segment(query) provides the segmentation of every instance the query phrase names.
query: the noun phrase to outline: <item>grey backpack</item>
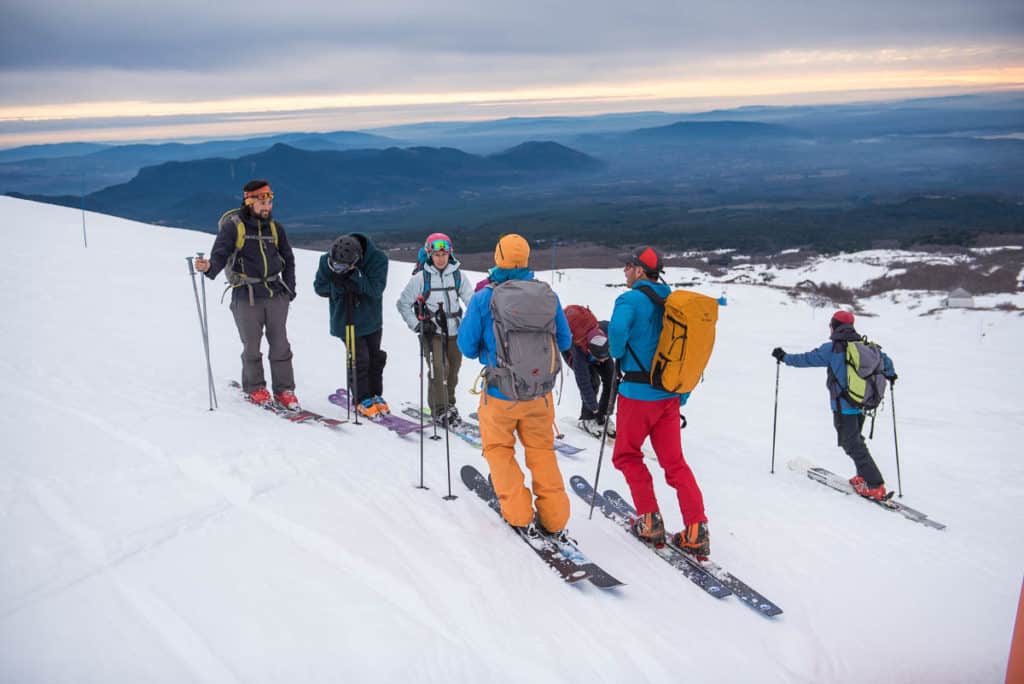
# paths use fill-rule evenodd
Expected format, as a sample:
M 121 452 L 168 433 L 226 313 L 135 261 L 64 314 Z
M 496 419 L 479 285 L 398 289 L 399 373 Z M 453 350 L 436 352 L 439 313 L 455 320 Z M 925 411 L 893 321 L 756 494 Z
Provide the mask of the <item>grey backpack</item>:
M 559 309 L 559 302 L 548 284 L 535 280 L 510 280 L 499 284 L 489 284 L 492 291 L 490 309 L 493 319 L 498 367 L 486 369 L 488 385 L 496 388 L 504 395 L 518 401 L 531 400 L 551 392 L 561 368 L 561 360 L 556 341 L 556 313 Z
M 864 337 L 860 340 L 847 341 L 845 351 L 847 374 L 847 388 L 841 392 L 841 396 L 854 407 L 869 411 L 876 409 L 882 401 L 886 387 L 886 380 L 883 374 L 884 365 L 881 353 L 881 346 Z

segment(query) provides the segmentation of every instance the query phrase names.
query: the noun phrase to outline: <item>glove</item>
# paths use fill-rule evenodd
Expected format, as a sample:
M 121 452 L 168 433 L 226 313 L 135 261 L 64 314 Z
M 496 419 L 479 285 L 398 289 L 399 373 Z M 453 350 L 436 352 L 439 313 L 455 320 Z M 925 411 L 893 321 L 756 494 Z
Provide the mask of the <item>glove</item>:
M 895 373 L 894 372 L 891 376 L 887 376 L 887 379 L 892 387 L 894 385 L 898 377 L 899 376 Z
M 783 361 L 787 353 L 780 347 L 776 347 L 772 352 L 772 356 L 779 362 Z
M 289 294 L 289 302 L 290 302 L 294 301 L 297 296 L 297 292 L 292 292 L 290 293 Z
M 606 421 L 606 416 L 602 413 L 599 412 L 595 417 L 596 424 L 602 427 Z
M 415 327 L 414 332 L 423 334 L 425 336 L 432 336 L 436 334 L 437 328 L 434 322 L 430 319 L 421 320 Z
M 569 349 L 562 352 L 562 356 L 566 364 L 571 367 L 572 366 L 573 356 L 572 351 L 573 350 Z
M 352 268 L 348 270 L 338 271 L 333 271 L 330 275 L 332 281 L 338 288 L 344 288 L 347 281 L 350 281 L 350 277 L 354 271 Z

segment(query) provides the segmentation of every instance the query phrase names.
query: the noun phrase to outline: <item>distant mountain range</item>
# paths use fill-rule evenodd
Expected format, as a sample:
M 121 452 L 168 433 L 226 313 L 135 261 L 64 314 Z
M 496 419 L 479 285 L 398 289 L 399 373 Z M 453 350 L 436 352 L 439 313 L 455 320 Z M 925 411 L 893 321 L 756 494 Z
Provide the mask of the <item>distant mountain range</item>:
M 36 194 L 57 194 L 90 192 L 130 180 L 141 168 L 170 161 L 184 161 L 213 158 L 235 158 L 264 151 L 276 144 L 282 143 L 298 149 L 315 150 L 340 150 L 382 148 L 404 144 L 399 140 L 360 132 L 341 131 L 321 134 L 292 133 L 236 140 L 222 140 L 194 143 L 103 145 L 88 143 L 69 143 L 30 146 L 0 151 L 0 191 Z
M 278 143 L 264 151 L 232 159 L 217 158 L 165 163 L 144 168 L 130 181 L 85 195 L 83 204 L 88 209 L 149 222 L 207 229 L 221 213 L 239 204 L 242 184 L 253 178 L 269 178 L 277 196 L 275 207 L 300 224 L 313 217 L 429 201 L 431 197 L 486 190 L 499 186 L 533 187 L 558 181 L 566 177 L 600 171 L 604 165 L 597 159 L 554 143 L 528 142 L 492 156 L 471 155 L 452 148 L 415 147 L 340 151 L 309 151 Z M 73 196 L 16 195 L 76 207 L 83 199 Z
M 189 144 L 99 146 L 82 143 L 0 150 L 0 191 L 66 205 L 88 208 L 145 221 L 212 230 L 216 216 L 239 203 L 240 186 L 252 177 L 269 177 L 278 195 L 275 210 L 298 240 L 319 243 L 342 230 L 369 230 L 396 240 L 418 235 L 426 225 L 461 232 L 464 244 L 496 231 L 523 230 L 544 239 L 619 242 L 624 235 L 641 234 L 671 247 L 697 242 L 709 249 L 717 243 L 768 250 L 810 243 L 821 249 L 890 240 L 969 243 L 982 233 L 1024 234 L 1021 210 L 1024 193 L 1024 96 L 1012 92 L 896 102 L 786 107 L 750 107 L 686 114 L 640 112 L 584 117 L 524 117 L 475 122 L 429 122 L 357 132 L 303 133 Z

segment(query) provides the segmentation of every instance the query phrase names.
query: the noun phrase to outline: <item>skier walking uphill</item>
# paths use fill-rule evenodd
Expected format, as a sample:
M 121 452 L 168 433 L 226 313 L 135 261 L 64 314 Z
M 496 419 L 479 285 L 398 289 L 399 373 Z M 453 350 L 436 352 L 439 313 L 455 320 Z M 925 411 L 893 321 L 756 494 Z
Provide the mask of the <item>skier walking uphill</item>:
M 421 352 L 431 365 L 431 380 L 428 392 L 428 404 L 435 421 L 443 426 L 459 422 L 455 393 L 462 357 L 455 340 L 463 314 L 461 302 L 468 303 L 474 292 L 472 283 L 461 275 L 460 265 L 453 253 L 451 239 L 443 233 L 433 233 L 427 237 L 419 262 L 396 304 L 399 312 L 411 330 L 421 335 L 423 346 Z M 429 318 L 418 320 L 416 309 L 419 297 L 423 297 L 423 305 Z M 448 332 L 438 329 L 437 313 L 440 305 Z M 442 335 L 447 335 L 447 339 L 442 341 Z
M 599 321 L 588 308 L 577 305 L 569 305 L 564 310 L 573 338 L 573 346 L 565 359 L 573 370 L 582 403 L 578 426 L 594 435 L 601 435 L 606 420 L 610 420 L 608 409 L 615 364 L 610 359 L 607 333 L 608 321 Z M 608 436 L 616 437 L 614 421 L 608 423 Z
M 268 343 L 270 367 L 274 400 L 287 409 L 299 410 L 299 402 L 294 393 L 295 385 L 291 350 L 286 328 L 290 302 L 296 297 L 294 255 L 283 226 L 272 217 L 273 193 L 267 180 L 252 180 L 244 186 L 242 207 L 224 213 L 219 222 L 219 231 L 208 259 L 195 258 L 194 268 L 213 280 L 225 268 L 232 295 L 230 307 L 243 345 L 242 360 L 242 389 L 253 403 L 266 404 L 272 400 L 267 390 L 260 347 L 265 330 Z
M 864 412 L 850 403 L 845 396 L 848 385 L 848 377 L 846 352 L 848 343 L 861 341 L 862 337 L 854 328 L 854 314 L 840 309 L 830 319 L 830 340 L 816 349 L 800 354 L 789 354 L 777 346 L 772 353 L 776 360 L 792 367 L 824 367 L 828 369 L 827 384 L 833 416 L 833 423 L 837 433 L 838 444 L 853 461 L 857 472 L 850 482 L 859 495 L 874 499 L 884 499 L 886 495 L 884 480 L 868 449 L 861 432 L 865 418 Z M 897 378 L 892 361 L 885 353 L 879 351 L 882 362 L 882 374 L 893 385 Z
M 528 268 L 529 244 L 520 235 L 510 234 L 499 239 L 495 251 L 496 268 L 491 271 L 489 284 L 474 294 L 466 310 L 458 335 L 458 346 L 467 358 L 477 358 L 485 365 L 486 391 L 481 396 L 479 418 L 484 457 L 488 462 L 494 489 L 499 498 L 503 517 L 511 526 L 524 528 L 527 535 L 536 535 L 533 497 L 526 487 L 523 473 L 515 458 L 516 434 L 524 446 L 526 466 L 531 470 L 533 494 L 536 498 L 536 516 L 541 528 L 550 533 L 563 533 L 569 517 L 569 502 L 554 451 L 554 406 L 551 391 L 561 365 L 559 352 L 571 348 L 571 334 L 559 301 L 548 285 L 536 280 Z
M 389 260 L 385 253 L 376 247 L 367 236 L 357 232 L 337 237 L 330 251 L 321 256 L 313 287 L 317 294 L 329 299 L 330 334 L 345 340 L 346 326 L 353 325 L 355 335 L 354 348 L 347 351 L 355 356 L 357 402 L 356 409 L 362 416 L 370 417 L 391 412 L 383 397 L 383 371 L 388 355 L 381 348 L 383 318 L 382 301 L 386 284 Z
M 649 383 L 649 373 L 662 329 L 662 312 L 640 288 L 649 288 L 662 299 L 670 293 L 669 285 L 656 282 L 663 269 L 660 257 L 652 247 L 644 247 L 623 256 L 625 280 L 630 289 L 616 299 L 608 330 L 611 357 L 618 359 L 624 375 L 618 389 L 617 420 L 618 429 L 613 454 L 613 465 L 625 475 L 638 516 L 633 532 L 650 543 L 657 545 L 665 543 L 665 526 L 654 491 L 652 475 L 645 463 L 641 447 L 645 439 L 649 437 L 668 484 L 675 489 L 685 527 L 673 540 L 678 547 L 700 558 L 710 556 L 710 543 L 702 493 L 682 451 L 679 408 L 688 401 L 689 393 L 677 394 L 654 388 Z

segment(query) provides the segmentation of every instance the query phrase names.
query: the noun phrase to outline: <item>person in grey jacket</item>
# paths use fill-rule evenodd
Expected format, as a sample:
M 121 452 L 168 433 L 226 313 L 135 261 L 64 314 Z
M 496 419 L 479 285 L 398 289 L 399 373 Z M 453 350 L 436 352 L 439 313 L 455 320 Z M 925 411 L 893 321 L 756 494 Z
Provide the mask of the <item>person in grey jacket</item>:
M 468 303 L 474 292 L 473 284 L 460 272 L 460 265 L 453 255 L 451 239 L 443 233 L 432 233 L 427 239 L 416 268 L 396 303 L 397 309 L 411 330 L 419 335 L 422 341 L 421 352 L 431 367 L 428 401 L 429 408 L 436 421 L 443 426 L 459 422 L 455 393 L 462 357 L 456 339 L 462 316 L 462 303 Z

